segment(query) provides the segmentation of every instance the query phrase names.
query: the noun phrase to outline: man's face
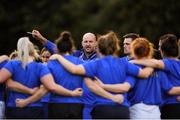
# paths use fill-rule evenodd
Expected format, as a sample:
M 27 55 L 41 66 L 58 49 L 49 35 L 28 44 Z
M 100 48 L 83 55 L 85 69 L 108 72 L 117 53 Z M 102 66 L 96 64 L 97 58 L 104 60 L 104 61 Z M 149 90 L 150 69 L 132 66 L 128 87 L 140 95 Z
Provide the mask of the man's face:
M 91 53 L 95 51 L 96 49 L 97 44 L 96 39 L 96 37 L 95 36 L 91 34 L 88 34 L 83 36 L 82 46 L 83 48 L 86 53 Z
M 132 41 L 132 38 L 125 38 L 123 44 L 124 50 L 124 54 L 129 55 L 131 53 L 131 49 L 130 45 Z

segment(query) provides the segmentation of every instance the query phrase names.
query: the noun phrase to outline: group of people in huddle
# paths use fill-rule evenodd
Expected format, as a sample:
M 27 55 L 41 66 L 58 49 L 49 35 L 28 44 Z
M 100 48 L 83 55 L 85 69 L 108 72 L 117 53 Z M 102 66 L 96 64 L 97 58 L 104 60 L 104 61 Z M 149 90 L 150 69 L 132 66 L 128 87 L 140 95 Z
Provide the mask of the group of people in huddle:
M 37 30 L 32 30 L 32 36 L 43 44 L 44 47 L 39 54 L 28 37 L 22 37 L 18 40 L 17 47 L 17 51 L 9 57 L 5 55 L 0 56 L 0 119 L 4 118 L 17 119 L 22 118 L 51 119 L 55 118 L 68 119 L 131 119 L 167 119 L 180 118 L 180 68 L 178 38 L 173 34 L 165 34 L 159 38 L 159 50 L 163 59 L 158 59 L 154 58 L 154 50 L 153 45 L 147 38 L 141 37 L 137 34 L 133 33 L 129 33 L 123 36 L 124 39 L 123 44 L 125 57 L 119 57 L 120 45 L 120 40 L 115 32 L 111 31 L 106 34 L 97 36 L 92 33 L 84 33 L 82 40 L 82 50 L 75 50 L 74 42 L 71 33 L 67 31 L 62 32 L 59 37 L 54 43 L 47 39 Z M 4 93 L 6 94 L 4 98 Z

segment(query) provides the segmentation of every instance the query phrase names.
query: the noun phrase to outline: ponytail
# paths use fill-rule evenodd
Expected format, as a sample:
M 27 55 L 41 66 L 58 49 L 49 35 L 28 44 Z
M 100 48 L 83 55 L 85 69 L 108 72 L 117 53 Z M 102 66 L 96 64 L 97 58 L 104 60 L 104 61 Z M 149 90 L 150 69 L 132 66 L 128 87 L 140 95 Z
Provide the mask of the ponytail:
M 32 53 L 33 47 L 32 43 L 30 42 L 28 37 L 23 37 L 19 39 L 17 45 L 18 55 L 18 59 L 22 62 L 22 66 L 25 70 L 25 68 L 28 63 L 28 58 L 29 60 L 30 53 Z

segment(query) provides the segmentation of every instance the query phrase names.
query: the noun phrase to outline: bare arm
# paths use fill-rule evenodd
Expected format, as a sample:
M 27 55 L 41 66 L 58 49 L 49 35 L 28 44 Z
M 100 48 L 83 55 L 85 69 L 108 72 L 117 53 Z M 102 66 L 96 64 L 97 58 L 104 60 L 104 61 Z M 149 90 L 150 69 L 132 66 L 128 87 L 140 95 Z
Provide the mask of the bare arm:
M 46 93 L 47 95 L 48 91 L 45 87 L 41 85 L 40 89 L 34 94 L 31 96 L 25 99 L 16 99 L 16 106 L 18 107 L 22 107 L 20 108 L 25 107 L 29 104 L 35 102 L 45 95 Z
M 121 84 L 106 84 L 102 83 L 99 79 L 96 79 L 95 82 L 97 84 L 104 89 L 110 92 L 120 93 L 124 93 L 129 91 L 131 87 L 131 85 L 127 82 L 125 82 Z
M 26 86 L 22 84 L 12 80 L 13 79 L 8 79 L 6 82 L 6 86 L 10 89 L 14 91 L 26 94 L 34 94 L 38 89 L 38 87 L 32 89 L 27 87 L 28 86 Z
M 1 56 L 0 57 L 0 63 L 6 60 L 9 60 L 8 56 L 4 55 L 3 55 Z
M 145 59 L 141 60 L 135 60 L 131 61 L 132 63 L 141 65 L 155 68 L 164 69 L 165 65 L 164 67 L 164 64 L 162 60 L 150 59 Z
M 143 78 L 147 78 L 153 73 L 154 69 L 151 67 L 146 67 L 142 69 L 140 69 L 138 76 L 138 77 Z
M 174 87 L 168 91 L 168 94 L 173 95 L 180 95 L 180 87 L 176 86 L 178 87 Z
M 65 96 L 73 96 L 71 97 L 77 96 L 81 96 L 83 91 L 82 92 L 82 88 L 77 88 L 74 90 L 73 91 L 65 88 L 62 86 L 55 83 L 53 78 L 51 74 L 49 74 L 45 75 L 45 76 L 41 78 L 41 81 L 46 88 L 50 91 L 57 94 Z
M 76 65 L 67 60 L 62 56 L 57 54 L 53 55 L 52 55 L 50 59 L 57 59 L 65 68 L 65 69 L 71 73 L 80 75 L 84 75 L 85 74 L 85 70 L 83 66 L 84 65 Z
M 9 79 L 12 75 L 7 69 L 3 68 L 0 70 L 0 83 L 2 83 Z
M 42 36 L 40 32 L 36 30 L 33 30 L 32 32 L 32 36 L 36 39 L 40 41 L 44 46 L 48 40 L 43 36 Z
M 102 88 L 96 84 L 89 78 L 85 78 L 85 83 L 90 90 L 96 94 L 100 96 L 111 100 L 120 104 L 124 101 L 124 97 L 123 96 L 119 94 L 120 95 L 114 95 L 106 91 Z

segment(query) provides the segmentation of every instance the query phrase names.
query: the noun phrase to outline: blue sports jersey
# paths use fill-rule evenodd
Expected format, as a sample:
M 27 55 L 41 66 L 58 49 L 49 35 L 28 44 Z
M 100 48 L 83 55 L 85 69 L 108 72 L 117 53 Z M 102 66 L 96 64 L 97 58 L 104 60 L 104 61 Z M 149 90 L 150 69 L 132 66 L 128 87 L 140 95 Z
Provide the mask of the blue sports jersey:
M 67 89 L 72 90 L 76 89 L 77 88 L 82 88 L 83 80 L 83 76 L 75 75 L 70 73 L 56 60 L 50 60 L 48 63 L 48 67 L 53 75 L 55 82 L 60 85 Z M 81 97 L 77 97 L 65 96 L 60 95 L 52 93 L 51 93 L 49 102 L 52 103 L 83 103 L 83 101 Z M 64 56 L 65 58 L 66 59 L 77 65 L 82 63 L 82 61 L 77 58 L 70 55 L 66 55 L 68 56 Z
M 4 96 L 5 88 L 5 84 L 3 83 L 4 84 L 0 84 L 0 101 L 4 101 Z M 4 61 L 0 63 L 0 69 L 5 65 L 8 61 Z
M 136 78 L 136 83 L 134 87 L 129 93 L 129 100 L 132 106 L 133 105 L 138 103 L 142 103 L 140 102 L 150 105 L 161 105 L 163 102 L 162 94 L 165 93 L 166 93 L 173 87 L 169 81 L 165 73 L 165 72 L 159 70 L 155 70 L 151 76 L 146 79 L 138 78 Z
M 105 84 L 116 84 L 123 83 L 126 79 L 127 75 L 137 76 L 139 72 L 139 67 L 128 62 L 127 59 L 114 57 L 112 56 L 107 56 L 103 58 L 98 60 L 93 61 L 83 64 L 84 68 L 85 68 L 86 74 L 88 77 L 92 77 L 93 78 L 95 76 L 99 78 Z M 96 104 L 117 104 L 110 100 L 96 95 Z M 124 98 L 125 98 L 123 103 L 122 104 L 122 105 L 129 106 L 129 103 L 127 99 L 127 95 L 128 94 L 124 93 Z M 114 92 L 113 94 L 115 94 Z
M 40 63 L 34 62 L 28 63 L 25 69 L 22 68 L 22 62 L 17 60 L 12 60 L 14 61 L 10 61 L 3 67 L 6 69 L 12 74 L 12 77 L 11 77 L 13 80 L 18 82 L 30 88 L 39 87 L 41 83 L 40 84 L 40 79 L 46 75 L 51 73 L 50 72 L 49 69 L 44 65 Z M 18 98 L 25 99 L 29 97 L 30 96 L 32 95 L 26 94 L 25 94 L 17 92 L 10 90 L 8 90 L 8 94 L 7 105 L 9 107 L 16 107 L 15 100 Z M 28 105 L 29 106 L 42 106 L 40 100 L 37 101 Z
M 165 67 L 164 69 L 167 74 L 169 81 L 171 82 L 173 86 L 180 86 L 180 62 L 179 60 L 171 59 L 165 58 L 167 59 L 163 59 L 163 60 Z M 179 105 L 179 103 L 176 99 L 177 96 L 174 96 L 166 94 L 165 97 L 164 105 L 165 104 L 178 103 Z

